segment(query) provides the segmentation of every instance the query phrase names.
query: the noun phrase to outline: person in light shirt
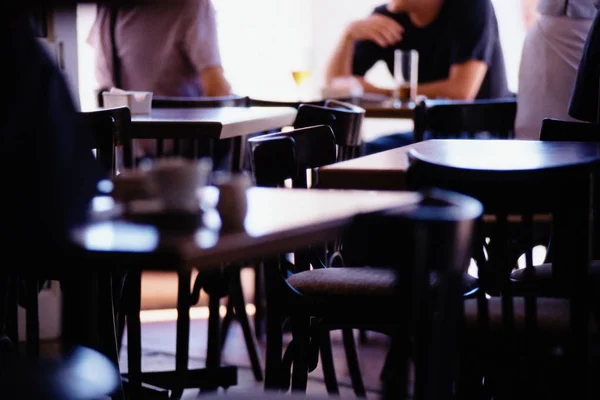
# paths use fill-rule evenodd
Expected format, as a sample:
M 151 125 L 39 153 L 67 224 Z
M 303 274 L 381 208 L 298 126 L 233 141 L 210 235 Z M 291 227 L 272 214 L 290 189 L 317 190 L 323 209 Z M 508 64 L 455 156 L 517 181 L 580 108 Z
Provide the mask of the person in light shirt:
M 585 42 L 597 11 L 598 0 L 522 0 L 530 12 L 525 14 L 525 25 L 529 24 L 523 47 L 519 72 L 519 81 L 517 100 L 518 104 L 515 125 L 515 135 L 517 139 L 539 140 L 541 123 L 544 118 L 552 118 L 564 120 L 575 120 L 569 113 L 569 106 Z M 535 15 L 530 11 L 537 8 Z M 592 85 L 597 89 L 597 81 Z M 594 101 L 594 107 L 598 103 Z
M 194 97 L 201 96 L 214 97 L 231 95 L 231 87 L 224 74 L 218 45 L 217 28 L 214 7 L 210 0 L 175 0 L 177 1 L 123 2 L 117 9 L 106 4 L 98 6 L 96 18 L 87 40 L 95 52 L 95 74 L 99 90 L 115 87 L 126 90 L 141 91 L 150 91 L 156 96 Z M 155 140 L 145 140 L 136 142 L 136 146 L 142 150 L 137 156 L 152 155 L 155 151 Z M 217 164 L 228 152 L 229 142 L 219 140 L 215 145 Z M 121 68 L 116 69 L 111 38 L 111 13 L 116 10 L 114 26 L 114 39 L 118 64 Z

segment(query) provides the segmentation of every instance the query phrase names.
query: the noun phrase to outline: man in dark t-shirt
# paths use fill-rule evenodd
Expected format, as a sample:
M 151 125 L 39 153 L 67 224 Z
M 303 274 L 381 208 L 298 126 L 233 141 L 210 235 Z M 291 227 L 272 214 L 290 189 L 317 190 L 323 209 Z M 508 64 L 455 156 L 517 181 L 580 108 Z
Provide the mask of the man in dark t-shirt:
M 506 97 L 512 95 L 508 89 L 504 61 L 495 14 L 490 0 L 392 0 L 386 4 L 378 6 L 368 18 L 355 21 L 348 25 L 327 69 L 327 80 L 330 85 L 336 78 L 354 76 L 362 84 L 364 91 L 391 95 L 391 90 L 377 87 L 364 80 L 364 75 L 378 60 L 383 60 L 393 75 L 394 49 L 414 49 L 419 53 L 418 94 L 431 98 L 445 98 L 463 100 Z

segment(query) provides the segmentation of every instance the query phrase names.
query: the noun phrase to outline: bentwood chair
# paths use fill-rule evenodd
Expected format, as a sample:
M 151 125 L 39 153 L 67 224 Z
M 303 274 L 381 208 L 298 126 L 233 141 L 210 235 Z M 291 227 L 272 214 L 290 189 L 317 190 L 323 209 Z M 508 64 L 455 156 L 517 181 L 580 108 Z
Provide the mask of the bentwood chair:
M 310 249 L 299 249 L 294 254 L 294 265 L 282 260 L 282 276 L 289 276 L 284 283 L 272 280 L 270 284 L 280 291 L 290 309 L 275 308 L 272 304 L 281 304 L 283 300 L 274 298 L 267 303 L 267 374 L 265 384 L 266 388 L 289 387 L 289 372 L 293 363 L 297 383 L 291 385 L 302 391 L 304 378 L 301 372 L 305 366 L 303 359 L 307 352 L 298 349 L 298 343 L 310 336 L 308 371 L 315 370 L 319 351 L 328 392 L 333 394 L 338 392 L 329 336 L 329 329 L 342 329 L 346 356 L 354 390 L 358 396 L 364 396 L 365 392 L 357 357 L 352 329 L 371 329 L 390 334 L 385 323 L 377 325 L 360 318 L 340 324 L 319 321 L 319 317 L 309 322 L 311 332 L 294 329 L 294 318 L 312 309 L 314 299 L 334 294 L 356 300 L 360 298 L 365 302 L 360 307 L 372 306 L 376 309 L 385 308 L 395 280 L 394 273 L 385 268 L 349 267 L 329 268 L 337 265 L 342 256 L 330 257 L 322 247 Z M 294 188 L 307 188 L 307 171 L 336 161 L 336 144 L 330 128 L 322 125 L 288 132 L 277 133 L 249 139 L 253 156 L 253 171 L 257 186 L 283 187 L 286 180 L 290 179 Z M 393 243 L 368 241 L 371 252 L 368 257 L 351 255 L 349 259 L 357 262 L 348 265 L 391 265 L 390 248 L 396 248 L 395 239 Z M 282 319 L 290 316 L 294 340 L 280 360 Z M 362 247 L 367 239 L 363 237 L 360 241 L 353 242 L 348 248 Z M 275 370 L 282 362 L 284 366 L 279 373 Z M 340 304 L 340 315 L 345 314 Z M 331 303 L 326 307 L 336 307 Z
M 411 190 L 437 187 L 462 193 L 480 200 L 484 208 L 484 216 L 494 216 L 496 220 L 492 233 L 479 228 L 474 243 L 480 247 L 485 234 L 491 233 L 491 250 L 486 260 L 479 260 L 479 278 L 482 289 L 475 298 L 465 301 L 465 339 L 462 343 L 461 369 L 456 388 L 459 398 L 523 399 L 528 398 L 562 398 L 576 387 L 586 391 L 589 384 L 589 305 L 587 301 L 586 278 L 589 264 L 591 193 L 594 165 L 591 156 L 563 161 L 541 156 L 544 147 L 528 142 L 527 156 L 541 161 L 533 168 L 526 160 L 510 158 L 502 165 L 492 159 L 488 169 L 483 161 L 485 154 L 470 155 L 464 140 L 453 152 L 447 141 L 431 141 L 439 147 L 437 152 L 410 151 L 407 184 Z M 542 297 L 538 292 L 524 289 L 515 294 L 510 281 L 510 262 L 507 249 L 515 239 L 528 242 L 524 275 L 535 281 L 537 273 L 532 261 L 535 214 L 550 214 L 553 222 L 552 231 L 554 252 L 552 270 L 561 291 L 550 298 Z M 500 294 L 487 298 L 486 289 L 490 280 L 499 276 L 502 282 Z M 523 221 L 516 239 L 508 228 L 510 217 L 519 216 Z M 561 154 L 569 150 L 555 148 L 552 154 Z
M 416 105 L 414 112 L 414 142 L 423 141 L 428 133 L 432 139 L 457 138 L 466 136 L 470 138 L 483 137 L 501 139 L 509 139 L 514 138 L 514 124 L 517 107 L 516 98 L 508 98 L 466 101 L 448 100 L 425 100 Z
M 77 113 L 79 115 L 82 129 L 90 133 L 91 141 L 91 151 L 93 151 L 107 178 L 113 178 L 117 173 L 116 148 L 123 145 L 122 137 L 126 137 L 131 121 L 130 109 L 126 107 L 117 107 Z M 29 356 L 35 358 L 39 356 L 39 315 L 38 294 L 47 279 L 57 279 L 50 270 L 47 277 L 40 277 L 42 280 L 26 279 L 19 289 L 19 303 L 26 308 L 26 341 Z M 120 293 L 114 293 L 114 301 L 118 304 Z M 121 285 L 121 277 L 115 277 L 115 284 Z
M 337 150 L 336 161 L 342 161 L 358 157 L 361 143 L 361 130 L 365 113 L 365 109 L 355 105 L 337 100 L 328 99 L 324 101 L 323 105 L 301 104 L 298 108 L 298 112 L 293 125 L 295 129 L 319 125 L 328 125 L 334 133 Z
M 361 129 L 364 118 L 365 110 L 362 108 L 347 102 L 331 99 L 327 99 L 318 102 L 294 104 L 299 109 L 292 127 L 296 129 L 324 125 L 329 126 L 333 131 L 335 143 L 335 156 L 337 162 L 353 158 L 359 155 L 361 140 Z M 261 338 L 263 333 L 262 329 L 264 318 L 264 291 L 262 283 L 263 271 L 257 267 L 255 275 L 255 299 L 256 311 L 254 320 L 255 324 L 256 336 Z M 267 106 L 284 105 L 277 102 L 261 102 L 253 105 Z M 313 182 L 317 177 L 312 173 Z
M 550 118 L 545 118 L 541 123 L 540 137 L 540 141 L 574 142 L 600 142 L 600 124 L 561 120 Z M 523 269 L 516 270 L 511 273 L 511 278 L 515 292 L 520 292 L 522 284 L 526 285 L 527 290 L 536 290 L 541 295 L 548 296 L 552 296 L 559 292 L 559 288 L 555 279 L 553 279 L 551 262 L 552 260 L 552 239 L 547 244 L 547 254 L 545 263 L 536 267 L 535 283 L 525 276 Z M 600 282 L 600 247 L 596 241 L 592 249 L 592 263 L 589 270 L 590 278 L 590 291 L 593 292 Z M 593 227 L 593 232 L 597 235 L 600 230 L 600 219 L 594 214 Z M 596 184 L 594 194 L 595 204 L 599 204 L 600 198 L 599 186 Z M 599 209 L 596 205 L 595 209 Z

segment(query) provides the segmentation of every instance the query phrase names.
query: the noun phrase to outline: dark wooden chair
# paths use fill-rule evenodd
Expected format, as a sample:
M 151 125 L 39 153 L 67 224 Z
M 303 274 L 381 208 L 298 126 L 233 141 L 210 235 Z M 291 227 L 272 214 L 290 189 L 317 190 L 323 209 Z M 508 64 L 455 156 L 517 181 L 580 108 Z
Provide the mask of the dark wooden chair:
M 484 136 L 489 138 L 514 139 L 514 124 L 517 107 L 516 98 L 509 98 L 467 101 L 447 100 L 425 100 L 416 105 L 414 112 L 414 142 L 423 141 L 427 133 L 432 139 L 454 138 L 465 137 L 472 138 Z
M 131 122 L 130 110 L 126 107 L 118 107 L 78 113 L 82 129 L 90 134 L 92 140 L 90 150 L 94 151 L 98 162 L 102 166 L 107 178 L 111 179 L 116 175 L 117 167 L 117 156 L 116 149 L 123 144 L 121 137 L 126 136 Z M 21 296 L 21 304 L 27 309 L 26 316 L 26 331 L 28 354 L 34 358 L 39 356 L 39 326 L 38 293 L 47 280 L 45 276 L 41 281 L 28 279 L 20 288 Z
M 310 361 L 306 366 L 299 357 L 306 357 L 306 348 L 298 349 L 298 344 L 290 346 L 283 357 L 284 367 L 280 376 L 273 370 L 283 361 L 274 356 L 270 359 L 268 354 L 281 354 L 281 343 L 282 315 L 292 315 L 291 322 L 294 344 L 306 339 L 308 331 L 294 330 L 293 315 L 303 315 L 312 308 L 314 299 L 334 294 L 357 302 L 356 307 L 363 309 L 372 306 L 379 310 L 389 298 L 395 277 L 393 272 L 385 268 L 338 267 L 341 256 L 328 255 L 327 248 L 318 246 L 311 249 L 298 249 L 294 254 L 294 265 L 282 260 L 282 276 L 290 276 L 283 284 L 275 278 L 269 283 L 276 288 L 267 290 L 267 295 L 277 292 L 286 299 L 283 303 L 290 306 L 292 311 L 273 307 L 273 304 L 283 304 L 281 299 L 267 300 L 267 352 L 267 375 L 265 383 L 266 388 L 285 387 L 289 386 L 289 371 L 293 362 L 295 371 L 301 369 L 296 378 L 297 384 L 292 383 L 293 388 L 303 390 L 305 379 L 303 375 L 317 367 L 317 356 L 320 351 L 326 385 L 329 393 L 338 393 L 327 323 L 315 324 L 314 320 L 311 334 Z M 253 173 L 258 186 L 283 187 L 287 179 L 291 180 L 292 188 L 308 188 L 306 171 L 336 162 L 336 142 L 330 126 L 321 125 L 288 132 L 275 133 L 254 138 L 249 141 L 253 157 Z M 366 321 L 364 316 L 355 320 L 349 319 L 343 324 L 332 324 L 333 329 L 342 329 L 345 349 L 354 390 L 358 396 L 365 396 L 365 391 L 361 376 L 352 329 L 370 329 L 390 333 L 386 328 Z M 392 258 L 389 249 L 395 247 L 370 242 L 371 257 L 350 256 L 351 260 L 359 262 L 351 265 L 390 265 Z M 342 305 L 334 302 L 323 306 L 331 312 L 338 306 L 340 315 L 344 314 Z M 349 248 L 362 247 L 361 243 L 351 242 Z M 314 315 L 323 317 L 318 310 Z M 349 303 L 344 306 L 349 309 Z
M 48 266 L 43 274 L 36 273 L 18 276 L 12 282 L 3 280 L 2 284 L 7 286 L 7 309 L 3 310 L 1 319 L 6 324 L 7 336 L 14 343 L 18 343 L 17 324 L 17 303 L 26 309 L 26 351 L 28 360 L 37 360 L 40 356 L 39 308 L 38 299 L 39 291 L 45 286 L 47 281 L 63 279 L 61 267 L 55 270 Z M 121 138 L 126 137 L 131 121 L 130 110 L 126 107 L 118 107 L 78 113 L 81 132 L 87 133 L 91 139 L 89 151 L 93 151 L 107 178 L 113 178 L 117 171 L 117 158 L 116 149 L 124 144 Z M 89 318 L 98 318 L 100 331 L 96 333 L 95 346 L 110 358 L 114 365 L 118 365 L 118 354 L 117 345 L 114 341 L 116 327 L 114 321 L 113 306 L 118 307 L 120 300 L 120 291 L 113 291 L 113 287 L 121 287 L 123 276 L 108 270 L 99 277 L 99 301 L 102 303 L 98 309 L 100 314 Z M 110 189 L 103 190 L 100 184 L 99 194 L 110 195 Z M 71 338 L 65 338 L 67 342 Z
M 589 310 L 586 298 L 586 275 L 589 262 L 590 237 L 589 233 L 590 191 L 594 167 L 589 161 L 551 162 L 538 156 L 540 162 L 537 167 L 512 167 L 512 161 L 509 157 L 504 167 L 494 163 L 488 170 L 484 164 L 472 165 L 470 159 L 482 160 L 482 155 L 472 156 L 463 148 L 460 153 L 442 145 L 444 141 L 438 141 L 438 148 L 427 153 L 412 150 L 409 154 L 408 185 L 413 190 L 431 187 L 437 187 L 469 195 L 481 201 L 486 216 L 495 215 L 496 221 L 492 233 L 479 228 L 474 246 L 480 247 L 486 235 L 491 233 L 491 248 L 486 260 L 479 260 L 479 278 L 482 289 L 475 299 L 465 300 L 466 325 L 465 336 L 462 346 L 461 375 L 456 387 L 459 398 L 479 398 L 485 394 L 494 398 L 559 398 L 567 395 L 575 387 L 587 388 L 589 373 L 588 356 Z M 561 286 L 561 296 L 542 298 L 534 291 L 522 291 L 521 297 L 514 293 L 510 281 L 510 262 L 507 249 L 515 238 L 508 228 L 510 216 L 520 216 L 523 222 L 519 231 L 519 240 L 529 243 L 524 274 L 534 280 L 537 272 L 532 263 L 532 246 L 534 230 L 534 214 L 551 214 L 553 220 L 554 256 L 552 269 Z M 502 279 L 501 293 L 488 299 L 486 293 L 490 280 Z M 559 346 L 561 353 L 553 352 Z
M 328 99 L 321 105 L 301 104 L 298 108 L 298 112 L 293 125 L 295 129 L 319 125 L 327 125 L 331 127 L 335 136 L 335 140 L 337 147 L 337 153 L 336 160 L 342 161 L 358 157 L 361 143 L 361 130 L 365 113 L 365 109 L 355 105 L 337 100 Z
M 540 140 L 549 141 L 568 142 L 572 141 L 581 142 L 600 142 L 600 125 L 593 123 L 560 120 L 551 118 L 546 118 L 542 121 L 540 133 Z M 553 277 L 552 270 L 552 239 L 547 244 L 547 254 L 545 263 L 536 267 L 535 283 L 526 277 L 524 270 L 516 270 L 511 273 L 511 277 L 515 293 L 524 290 L 536 290 L 540 296 L 553 296 L 560 292 L 560 286 Z M 589 274 L 590 291 L 594 292 L 600 281 L 600 246 L 595 242 L 592 249 L 592 257 L 593 261 L 590 267 Z M 597 205 L 600 200 L 600 186 L 595 184 L 594 193 L 595 209 L 599 209 Z M 594 214 L 593 231 L 596 236 L 600 231 L 600 219 Z
M 292 127 L 296 129 L 322 125 L 327 125 L 332 129 L 336 146 L 335 157 L 338 162 L 358 156 L 360 152 L 362 122 L 364 118 L 365 110 L 353 104 L 338 100 L 327 99 L 319 102 L 294 104 L 299 109 Z M 255 322 L 256 336 L 260 338 L 263 333 L 262 329 L 264 318 L 264 291 L 261 283 L 263 271 L 257 270 L 255 276 L 255 299 L 256 311 L 254 320 Z M 263 106 L 270 105 L 283 105 L 275 102 L 271 104 L 259 104 Z M 316 175 L 312 174 L 313 182 L 316 182 Z

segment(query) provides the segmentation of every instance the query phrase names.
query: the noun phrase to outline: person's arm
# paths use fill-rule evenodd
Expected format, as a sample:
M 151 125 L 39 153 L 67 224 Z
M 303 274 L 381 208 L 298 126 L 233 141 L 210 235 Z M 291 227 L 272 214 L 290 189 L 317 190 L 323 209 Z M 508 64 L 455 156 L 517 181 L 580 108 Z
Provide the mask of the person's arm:
M 185 3 L 187 8 L 182 9 L 182 13 L 191 15 L 191 20 L 187 29 L 184 34 L 185 36 L 184 42 L 185 50 L 191 62 L 195 67 L 205 95 L 209 97 L 224 96 L 231 94 L 231 88 L 229 83 L 225 77 L 221 62 L 220 51 L 218 45 L 218 39 L 215 12 L 212 2 L 209 0 L 197 0 Z
M 352 22 L 345 30 L 328 64 L 326 71 L 326 81 L 329 86 L 338 78 L 356 77 L 366 91 L 373 92 L 390 92 L 387 90 L 378 88 L 366 82 L 363 77 L 366 72 L 378 59 L 377 53 L 382 49 L 398 43 L 402 38 L 403 28 L 394 19 L 380 14 L 375 13 L 366 18 Z
M 231 88 L 229 83 L 225 77 L 223 70 L 220 66 L 212 66 L 202 70 L 200 74 L 201 80 L 205 95 L 211 97 L 226 96 L 231 94 Z
M 430 98 L 440 97 L 458 100 L 472 100 L 476 98 L 489 66 L 485 62 L 473 59 L 461 64 L 453 65 L 450 69 L 448 79 L 426 83 L 418 86 L 417 93 Z
M 524 26 L 526 31 L 528 30 L 533 23 L 537 17 L 537 10 L 538 0 L 521 0 L 521 7 L 523 19 Z

